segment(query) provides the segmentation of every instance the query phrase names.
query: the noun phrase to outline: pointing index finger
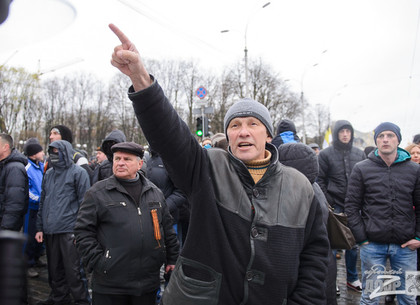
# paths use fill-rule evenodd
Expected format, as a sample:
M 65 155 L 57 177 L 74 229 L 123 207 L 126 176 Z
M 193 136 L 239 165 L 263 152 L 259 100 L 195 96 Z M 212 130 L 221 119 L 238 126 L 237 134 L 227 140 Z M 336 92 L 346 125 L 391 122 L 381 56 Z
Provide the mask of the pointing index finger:
M 109 27 L 119 39 L 122 44 L 129 44 L 131 43 L 129 39 L 127 37 L 118 27 L 111 23 L 110 25 L 109 23 Z

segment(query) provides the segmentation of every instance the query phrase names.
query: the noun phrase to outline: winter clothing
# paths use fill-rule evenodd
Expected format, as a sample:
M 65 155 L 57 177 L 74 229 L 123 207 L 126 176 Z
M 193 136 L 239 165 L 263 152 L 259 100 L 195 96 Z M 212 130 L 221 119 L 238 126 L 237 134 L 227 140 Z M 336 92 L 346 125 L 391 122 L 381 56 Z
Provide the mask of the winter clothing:
M 73 150 L 71 144 L 66 141 L 60 140 L 52 142 L 49 146 L 51 148 L 58 148 L 60 159 L 57 165 L 53 165 L 45 174 L 43 183 L 37 223 L 37 229 L 45 234 L 49 234 L 68 233 L 73 232 L 78 210 L 85 193 L 90 186 L 88 175 L 84 169 L 74 164 L 72 157 Z
M 260 120 L 265 126 L 270 136 L 274 137 L 273 127 L 270 114 L 266 107 L 260 103 L 250 98 L 243 98 L 231 106 L 228 110 L 225 116 L 224 121 L 224 130 L 227 138 L 227 129 L 229 124 L 231 120 L 237 117 L 254 117 Z
M 377 150 L 369 154 L 368 159 L 356 164 L 351 175 L 346 198 L 345 210 L 348 216 L 348 222 L 357 242 L 371 241 L 381 243 L 387 243 L 402 244 L 415 237 L 420 238 L 420 165 L 410 161 L 410 154 L 398 147 L 398 158 L 389 168 L 379 155 Z
M 159 271 L 162 264 L 175 264 L 179 251 L 175 232 L 172 226 L 173 222 L 161 191 L 143 176 L 139 175 L 141 191 L 140 197 L 134 199 L 123 185 L 122 181 L 113 176 L 97 183 L 87 192 L 79 213 L 75 229 L 78 250 L 89 270 L 93 270 L 93 291 L 102 294 L 109 294 L 142 295 L 158 289 L 159 285 Z M 162 241 L 157 241 L 153 218 L 153 211 L 157 211 L 158 226 Z
M 185 194 L 177 188 L 176 188 L 168 174 L 168 173 L 162 160 L 157 153 L 152 151 L 152 155 L 147 161 L 147 165 L 146 174 L 147 178 L 157 186 L 163 193 L 165 197 L 165 200 L 171 214 L 174 219 L 174 224 L 177 224 L 179 220 L 180 212 L 182 212 L 183 220 L 188 220 L 189 216 L 189 204 Z
M 25 168 L 27 172 L 29 184 L 29 203 L 28 210 L 25 216 L 24 227 L 24 233 L 28 236 L 26 245 L 25 246 L 25 254 L 27 255 L 29 267 L 35 264 L 41 256 L 43 251 L 43 244 L 39 243 L 35 240 L 37 215 L 41 196 L 41 188 L 43 177 L 44 166 L 43 162 L 36 163 L 28 158 L 28 163 Z
M 384 122 L 377 126 L 374 131 L 374 137 L 375 145 L 377 140 L 378 135 L 384 131 L 390 131 L 396 134 L 400 144 L 402 138 L 400 128 L 396 125 L 390 122 Z
M 273 138 L 273 139 L 271 143 L 277 147 L 285 143 L 297 143 L 301 141 L 297 135 L 295 124 L 292 121 L 287 119 L 283 119 L 279 124 L 277 130 L 277 136 Z
M 286 143 L 286 144 L 279 146 L 279 161 L 283 164 L 294 168 L 298 170 L 306 176 L 312 185 L 314 190 L 314 193 L 318 200 L 322 211 L 322 217 L 324 225 L 327 225 L 329 212 L 328 207 L 328 203 L 325 196 L 316 181 L 319 171 L 318 160 L 314 151 L 307 145 L 300 143 Z M 328 264 L 328 271 L 325 283 L 327 301 L 326 305 L 337 305 L 336 288 L 336 284 L 337 268 L 335 258 L 332 253 L 331 248 L 328 257 L 329 257 Z
M 327 235 L 321 219 L 321 211 L 310 184 L 300 172 L 279 163 L 277 148 L 267 143 L 266 148 L 272 155 L 270 164 L 261 180 L 255 184 L 245 164 L 230 153 L 217 148 L 203 149 L 195 139 L 187 126 L 177 114 L 156 82 L 141 92 L 135 92 L 130 88 L 129 95 L 139 122 L 151 146 L 160 154 L 173 181 L 187 196 L 191 205 L 190 226 L 186 242 L 162 299 L 162 304 L 266 304 L 323 304 L 325 299 L 322 288 L 326 272 L 328 245 Z M 252 107 L 242 112 L 242 105 L 250 105 L 245 100 L 226 114 L 225 127 L 234 115 L 255 116 L 262 114 L 251 111 Z M 161 125 L 156 128 L 156 121 Z M 171 133 L 163 132 L 170 129 Z
M 355 164 L 365 159 L 366 158 L 363 151 L 357 148 L 352 145 L 354 137 L 353 136 L 354 131 L 350 122 L 343 120 L 337 121 L 333 130 L 333 145 L 321 150 L 318 156 L 319 164 L 319 174 L 317 182 L 323 191 L 330 205 L 333 207 L 337 205 L 344 209 L 344 202 L 347 189 L 348 180 Z M 338 133 L 342 128 L 347 128 L 351 130 L 352 135 L 349 143 L 342 143 L 338 138 Z
M 51 130 L 56 129 L 58 130 L 61 136 L 61 139 L 67 141 L 71 144 L 73 143 L 73 139 L 72 132 L 67 126 L 63 125 L 56 125 L 52 127 Z
M 38 232 L 43 232 L 45 241 L 48 265 L 49 283 L 52 290 L 52 301 L 59 303 L 66 299 L 70 291 L 76 304 L 89 304 L 90 300 L 80 260 L 74 244 L 74 227 L 81 202 L 85 193 L 90 186 L 88 173 L 73 162 L 73 149 L 71 143 L 65 140 L 57 140 L 49 145 L 50 163 L 51 168 L 45 173 L 42 185 L 41 199 L 38 213 L 37 226 Z M 54 152 L 54 148 L 58 148 L 58 153 Z
M 29 138 L 26 142 L 23 148 L 24 152 L 25 155 L 29 157 L 30 156 L 32 156 L 42 151 L 43 149 L 38 140 L 39 139 L 33 138 Z
M 118 143 L 112 146 L 111 149 L 112 153 L 114 153 L 118 151 L 125 152 L 131 154 L 132 154 L 141 158 L 143 158 L 144 152 L 144 148 L 140 145 L 136 143 L 132 142 L 124 142 L 122 143 Z
M 112 166 L 113 154 L 111 150 L 112 146 L 117 143 L 126 142 L 126 138 L 123 132 L 119 130 L 112 130 L 106 137 L 102 143 L 101 146 L 102 151 L 106 154 L 108 160 L 104 160 L 99 166 L 97 166 L 94 170 L 92 177 L 92 185 L 99 181 L 103 180 L 113 175 Z
M 4 159 L 0 161 L 0 229 L 20 231 L 23 224 L 23 219 L 28 207 L 28 198 L 29 194 L 28 185 L 28 177 L 25 167 L 27 163 L 27 158 L 13 147 L 10 155 Z

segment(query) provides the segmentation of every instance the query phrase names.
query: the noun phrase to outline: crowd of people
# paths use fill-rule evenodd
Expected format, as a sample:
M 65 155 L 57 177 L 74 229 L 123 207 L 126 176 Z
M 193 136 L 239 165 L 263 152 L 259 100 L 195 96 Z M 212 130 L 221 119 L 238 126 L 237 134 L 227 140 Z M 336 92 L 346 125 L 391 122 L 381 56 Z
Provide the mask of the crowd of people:
M 348 120 L 339 120 L 334 124 L 332 145 L 323 149 L 316 143 L 302 144 L 293 122 L 284 118 L 275 133 L 269 112 L 265 106 L 249 98 L 240 99 L 228 109 L 224 119 L 224 132 L 198 141 L 169 102 L 156 79 L 148 73 L 134 44 L 114 25 L 109 26 L 122 43 L 113 50 L 111 64 L 130 78 L 132 85 L 127 91 L 137 118 L 148 141 L 149 151 L 139 144 L 128 141 L 120 130 L 112 130 L 97 149 L 94 164 L 89 163 L 87 156 L 72 147 L 72 131 L 62 124 L 51 127 L 47 159 L 37 138 L 26 140 L 23 155 L 14 148 L 12 136 L 0 133 L 0 230 L 22 231 L 28 236 L 24 249 L 28 277 L 37 277 L 36 267 L 46 266 L 40 259 L 46 253 L 50 296 L 37 304 L 89 304 L 102 305 L 121 304 L 162 305 L 189 304 L 337 304 L 338 290 L 336 260 L 341 258 L 340 249 L 331 249 L 326 228 L 330 206 L 337 212 L 345 212 L 357 244 L 345 252 L 347 287 L 361 294 L 360 304 L 379 304 L 380 296 L 385 294 L 388 305 L 396 298 L 399 304 L 416 304 L 417 288 L 406 282 L 418 269 L 417 250 L 420 246 L 420 137 L 416 134 L 412 144 L 402 150 L 400 127 L 390 122 L 380 123 L 374 130 L 374 146 L 364 151 L 354 146 L 354 128 Z M 19 304 L 28 304 L 27 285 L 23 278 Z M 356 266 L 359 259 L 361 264 L 361 274 Z M 392 275 L 394 282 L 383 283 Z

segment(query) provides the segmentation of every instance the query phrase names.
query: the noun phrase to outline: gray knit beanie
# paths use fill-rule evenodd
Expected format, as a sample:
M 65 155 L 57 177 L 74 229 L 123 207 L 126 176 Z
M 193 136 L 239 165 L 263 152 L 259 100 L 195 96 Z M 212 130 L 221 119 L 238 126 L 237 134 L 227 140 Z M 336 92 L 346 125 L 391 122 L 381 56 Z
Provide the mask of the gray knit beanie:
M 231 106 L 228 110 L 225 116 L 224 121 L 224 130 L 227 138 L 227 128 L 231 120 L 237 117 L 254 117 L 261 121 L 265 126 L 270 136 L 273 138 L 274 134 L 272 122 L 268 109 L 262 104 L 250 98 L 243 98 Z

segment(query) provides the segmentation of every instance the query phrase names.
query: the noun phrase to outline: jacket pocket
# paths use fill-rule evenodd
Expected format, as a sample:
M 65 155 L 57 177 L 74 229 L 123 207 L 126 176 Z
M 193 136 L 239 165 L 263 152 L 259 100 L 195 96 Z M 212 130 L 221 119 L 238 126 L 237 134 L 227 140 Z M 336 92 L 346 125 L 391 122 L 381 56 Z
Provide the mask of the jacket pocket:
M 180 256 L 177 263 L 168 285 L 165 290 L 162 299 L 162 304 L 167 305 L 194 305 L 198 304 L 203 305 L 214 305 L 218 304 L 221 284 L 222 279 L 222 275 L 206 265 L 200 263 Z M 207 279 L 206 281 L 190 277 L 185 274 L 185 269 L 188 268 L 194 269 L 194 273 L 202 275 L 203 273 Z

